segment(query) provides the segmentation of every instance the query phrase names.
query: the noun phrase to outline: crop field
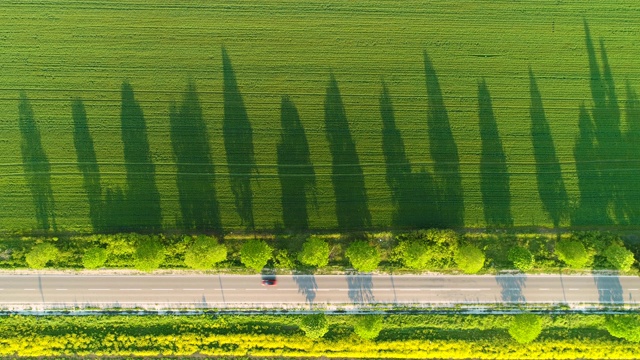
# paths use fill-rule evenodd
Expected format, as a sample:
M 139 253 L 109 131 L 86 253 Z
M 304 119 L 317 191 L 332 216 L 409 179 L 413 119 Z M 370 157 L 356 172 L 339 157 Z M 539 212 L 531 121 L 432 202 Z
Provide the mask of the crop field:
M 195 230 L 347 229 L 444 226 L 455 227 L 609 225 L 640 224 L 640 99 L 640 4 L 636 1 L 492 1 L 458 0 L 425 1 L 259 0 L 224 2 L 197 0 L 144 1 L 48 0 L 33 2 L 6 0 L 0 8 L 0 231 L 42 229 L 93 231 L 182 229 Z

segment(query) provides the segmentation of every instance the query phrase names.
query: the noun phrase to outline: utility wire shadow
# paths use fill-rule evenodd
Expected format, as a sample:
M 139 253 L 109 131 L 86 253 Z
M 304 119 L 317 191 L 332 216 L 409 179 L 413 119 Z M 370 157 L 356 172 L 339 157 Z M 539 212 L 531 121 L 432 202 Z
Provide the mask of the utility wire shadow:
M 39 228 L 45 231 L 53 230 L 57 231 L 54 199 L 51 184 L 51 167 L 47 156 L 42 145 L 40 132 L 35 121 L 33 111 L 25 92 L 20 93 L 19 110 L 19 127 L 21 135 L 21 151 L 26 183 L 31 193 L 35 207 L 35 213 Z

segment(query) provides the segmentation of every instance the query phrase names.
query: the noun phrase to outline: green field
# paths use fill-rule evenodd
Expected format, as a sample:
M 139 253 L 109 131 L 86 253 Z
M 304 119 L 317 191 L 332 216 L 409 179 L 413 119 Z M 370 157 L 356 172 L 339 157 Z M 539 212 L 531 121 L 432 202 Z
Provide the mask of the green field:
M 242 229 L 305 228 L 313 229 L 424 226 L 483 227 L 487 225 L 544 226 L 639 224 L 638 153 L 631 145 L 640 139 L 640 110 L 635 92 L 640 86 L 640 8 L 636 1 L 408 1 L 268 0 L 219 3 L 205 0 L 149 1 L 48 0 L 39 2 L 5 1 L 0 6 L 0 215 L 0 230 L 27 230 L 55 226 L 57 230 L 108 230 L 116 225 L 128 229 Z M 591 66 L 583 21 L 588 22 L 598 66 Z M 603 40 L 612 76 L 604 65 L 599 39 Z M 190 81 L 196 90 L 184 95 Z M 76 148 L 80 149 L 82 164 L 79 168 Z M 282 196 L 288 205 L 283 219 Z M 127 125 L 126 137 L 121 134 L 122 122 Z M 23 90 L 28 100 L 19 100 Z

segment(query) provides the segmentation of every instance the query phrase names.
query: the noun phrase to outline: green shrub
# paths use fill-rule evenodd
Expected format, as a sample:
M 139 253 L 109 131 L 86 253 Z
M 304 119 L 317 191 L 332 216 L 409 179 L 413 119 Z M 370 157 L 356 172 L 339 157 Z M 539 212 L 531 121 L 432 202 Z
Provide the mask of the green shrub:
M 298 255 L 298 260 L 304 265 L 316 267 L 323 267 L 327 265 L 329 260 L 329 256 L 330 250 L 329 245 L 327 242 L 320 238 L 312 236 L 313 237 L 308 238 L 306 242 L 303 245 L 302 251 Z
M 603 254 L 611 266 L 618 270 L 625 271 L 629 271 L 635 260 L 633 253 L 624 247 L 620 245 L 614 244 L 607 247 Z
M 282 249 L 277 251 L 274 261 L 274 265 L 276 269 L 290 270 L 294 269 L 295 265 L 289 254 L 287 250 Z
M 359 240 L 354 242 L 350 245 L 345 253 L 345 255 L 349 260 L 354 269 L 361 272 L 370 272 L 376 269 L 381 261 L 381 257 L 378 248 L 369 244 L 367 241 Z
M 204 270 L 211 269 L 215 264 L 226 260 L 227 256 L 227 248 L 223 244 L 219 244 L 216 238 L 209 236 L 201 235 L 196 237 L 194 243 L 186 250 L 184 264 L 193 269 Z
M 374 340 L 378 336 L 380 332 L 383 328 L 383 317 L 379 315 L 363 315 L 361 316 L 356 316 L 356 320 L 354 324 L 354 332 L 362 338 L 369 340 Z
M 272 257 L 273 253 L 273 249 L 263 240 L 249 240 L 243 244 L 240 251 L 241 255 L 241 261 L 247 268 L 255 270 L 257 272 L 261 271 Z
M 314 339 L 318 339 L 323 337 L 328 331 L 328 322 L 324 313 L 319 313 L 317 314 L 307 315 L 302 318 L 299 326 L 305 333 L 307 337 Z
M 586 250 L 584 245 L 580 242 L 571 240 L 562 240 L 556 244 L 555 252 L 558 258 L 572 268 L 577 269 L 585 268 L 589 264 L 591 263 L 593 259 Z
M 514 317 L 508 331 L 512 338 L 519 343 L 524 344 L 528 343 L 536 339 L 540 334 L 542 330 L 542 321 L 540 317 L 534 314 L 519 314 Z
M 524 247 L 516 246 L 509 250 L 508 258 L 514 265 L 518 269 L 525 272 L 533 268 L 534 263 L 535 259 L 532 253 L 528 249 Z
M 417 241 L 403 241 L 394 249 L 397 253 L 398 258 L 400 259 L 405 267 L 418 270 L 426 270 L 433 258 L 434 252 L 430 250 L 427 244 Z
M 33 269 L 42 269 L 51 261 L 55 260 L 59 256 L 60 252 L 53 244 L 49 243 L 41 243 L 33 247 L 29 253 L 27 253 L 25 259 L 29 267 Z
M 467 245 L 459 248 L 455 256 L 455 261 L 459 268 L 465 273 L 470 274 L 474 274 L 481 270 L 484 265 L 485 259 L 485 254 L 479 249 L 471 245 Z
M 157 236 L 142 236 L 139 238 L 134 258 L 134 266 L 137 270 L 149 272 L 158 269 L 165 259 L 166 253 L 166 249 Z
M 453 263 L 454 256 L 457 250 L 459 236 L 455 231 L 449 230 L 444 230 L 430 229 L 416 231 L 398 236 L 399 243 L 394 250 L 391 257 L 392 260 L 401 263 L 408 268 L 420 270 L 431 269 L 443 269 L 451 267 Z
M 607 318 L 605 322 L 605 327 L 612 336 L 625 339 L 632 342 L 640 342 L 640 315 L 614 315 Z
M 103 248 L 97 247 L 93 247 L 86 250 L 82 258 L 83 264 L 86 269 L 95 269 L 103 267 L 107 259 L 107 250 Z

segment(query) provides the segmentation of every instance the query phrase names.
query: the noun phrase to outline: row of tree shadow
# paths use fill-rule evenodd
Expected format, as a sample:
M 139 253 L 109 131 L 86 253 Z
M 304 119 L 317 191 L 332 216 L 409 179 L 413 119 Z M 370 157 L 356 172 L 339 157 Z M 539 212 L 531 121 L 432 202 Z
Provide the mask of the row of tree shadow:
M 570 209 L 561 169 L 533 70 L 529 69 L 531 130 L 539 196 L 546 212 L 556 227 L 569 218 L 572 224 L 640 224 L 640 188 L 634 185 L 640 173 L 640 118 L 640 100 L 628 84 L 626 110 L 628 130 L 624 135 L 620 129 L 620 110 L 603 42 L 600 43 L 604 70 L 600 72 L 588 27 L 585 21 L 586 40 L 589 59 L 593 108 L 590 113 L 584 104 L 579 107 L 579 134 L 574 151 L 581 198 L 577 209 Z M 461 227 L 464 223 L 464 199 L 457 146 L 453 136 L 437 75 L 426 51 L 424 61 L 428 107 L 426 116 L 433 169 L 412 169 L 396 121 L 390 92 L 383 82 L 379 102 L 382 125 L 382 146 L 386 167 L 386 181 L 390 189 L 394 211 L 392 224 L 400 228 Z M 84 106 L 79 98 L 73 102 L 74 141 L 78 163 L 89 202 L 89 213 L 94 229 L 100 232 L 127 231 L 160 231 L 162 226 L 160 199 L 143 113 L 130 84 L 122 84 L 121 124 L 126 174 L 125 188 L 106 188 L 102 186 L 99 168 Z M 177 164 L 177 185 L 182 216 L 178 223 L 178 229 L 221 232 L 222 226 L 216 193 L 214 164 L 211 154 L 207 129 L 194 83 L 189 83 L 180 104 L 170 104 L 171 141 Z M 326 89 L 324 113 L 326 136 L 332 158 L 332 181 L 335 198 L 335 210 L 339 229 L 359 230 L 371 227 L 371 218 L 362 170 L 336 78 L 332 74 Z M 277 147 L 278 173 L 282 191 L 282 213 L 284 228 L 292 230 L 309 229 L 309 209 L 316 207 L 316 180 L 307 138 L 295 104 L 286 95 L 281 98 L 281 137 Z M 228 170 L 237 213 L 246 229 L 254 229 L 252 180 L 259 173 L 255 161 L 252 129 L 228 54 L 223 47 L 223 132 Z M 512 225 L 510 181 L 506 155 L 500 138 L 487 83 L 483 80 L 478 83 L 478 107 L 481 145 L 480 184 L 486 224 L 490 227 L 507 227 Z M 28 99 L 23 92 L 19 106 L 23 161 L 26 179 L 34 201 L 38 223 L 41 228 L 56 230 L 55 209 L 49 165 Z

